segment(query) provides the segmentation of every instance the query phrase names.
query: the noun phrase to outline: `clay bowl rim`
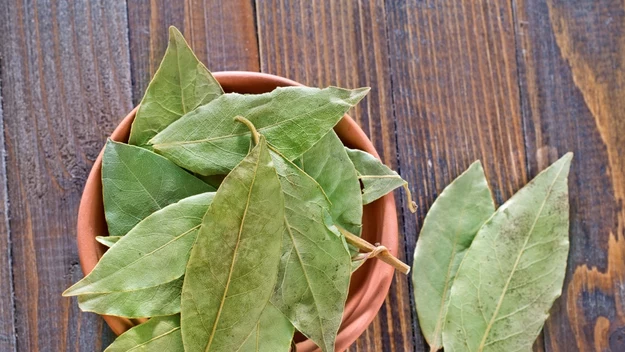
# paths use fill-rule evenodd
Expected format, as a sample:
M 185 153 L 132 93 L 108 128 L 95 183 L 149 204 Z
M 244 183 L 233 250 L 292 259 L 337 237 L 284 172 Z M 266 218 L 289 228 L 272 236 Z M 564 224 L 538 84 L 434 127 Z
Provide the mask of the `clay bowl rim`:
M 336 341 L 336 350 L 345 350 L 363 333 L 378 313 L 389 291 L 394 271 L 392 267 L 378 260 L 369 260 L 353 274 L 342 323 Z M 95 236 L 107 234 L 102 202 L 101 168 L 103 148 L 93 165 L 85 185 L 78 212 L 77 237 L 79 260 L 83 272 L 86 276 L 96 265 L 106 248 L 95 240 Z M 396 256 L 398 249 L 398 234 L 397 215 L 394 197 L 391 193 L 364 207 L 363 220 L 363 237 L 372 243 L 378 242 L 384 245 Z M 227 92 L 232 91 L 243 93 L 258 93 L 269 91 L 278 86 L 302 85 L 284 77 L 255 72 L 235 71 L 214 72 L 213 74 Z M 345 115 L 334 129 L 346 146 L 366 151 L 379 158 L 377 151 L 365 133 L 350 116 Z M 127 142 L 129 131 L 137 109 L 136 106 L 120 123 L 109 137 L 116 141 Z M 113 316 L 102 316 L 110 328 L 118 335 L 137 324 L 136 320 Z M 319 350 L 311 340 L 297 342 L 298 352 Z

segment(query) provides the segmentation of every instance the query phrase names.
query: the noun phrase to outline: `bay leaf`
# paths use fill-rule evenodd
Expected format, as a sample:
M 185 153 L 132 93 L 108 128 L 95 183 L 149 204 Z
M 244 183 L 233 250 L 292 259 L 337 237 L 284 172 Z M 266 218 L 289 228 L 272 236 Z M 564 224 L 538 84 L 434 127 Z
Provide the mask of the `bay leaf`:
M 289 352 L 294 332 L 294 327 L 282 313 L 269 302 L 264 309 L 256 326 L 245 342 L 237 352 Z
M 180 117 L 196 108 L 209 102 L 223 94 L 222 88 L 205 66 L 200 62 L 191 49 L 180 32 L 173 25 L 169 30 L 169 41 L 167 49 L 160 65 L 148 87 L 141 102 L 131 129 L 129 144 L 143 146 L 155 135 Z
M 330 204 L 318 183 L 295 165 L 276 153 L 271 154 L 280 178 L 285 207 L 285 229 L 283 238 L 281 263 L 276 290 L 271 301 L 291 322 L 296 329 L 316 343 L 324 351 L 334 351 L 334 344 L 341 321 L 348 290 L 351 271 L 351 258 L 343 238 L 333 224 L 329 211 Z
M 335 223 L 354 234 L 360 235 L 362 224 L 362 201 L 360 185 L 357 174 L 343 144 L 334 131 L 332 130 L 297 160 L 301 168 L 319 184 L 331 202 L 330 211 Z
M 416 204 L 413 203 L 410 191 L 407 182 L 401 178 L 401 176 L 382 163 L 379 159 L 368 153 L 360 150 L 352 149 L 346 147 L 347 153 L 354 165 L 357 171 L 359 179 L 363 186 L 362 193 L 362 200 L 363 204 L 368 204 L 380 198 L 390 192 L 399 187 L 404 187 L 408 197 L 409 206 L 412 212 L 416 212 Z
M 187 267 L 182 292 L 182 317 L 181 322 L 185 351 L 235 351 L 240 348 L 255 327 L 272 294 L 276 282 L 281 251 L 281 237 L 284 230 L 284 201 L 277 175 L 267 148 L 266 140 L 261 136 L 259 142 L 245 158 L 226 176 L 204 218 L 196 243 L 193 247 Z
M 108 247 L 112 247 L 116 242 L 120 240 L 123 236 L 96 236 L 96 241 Z
M 476 161 L 471 166 L 444 189 L 432 205 L 424 221 L 415 249 L 412 276 L 415 300 L 420 327 L 432 351 L 442 348 L 442 328 L 446 314 L 450 291 L 460 263 L 477 232 L 487 219 L 496 211 L 480 161 Z
M 123 236 L 148 215 L 170 204 L 193 195 L 214 190 L 214 188 L 203 182 L 163 157 L 145 149 L 108 140 L 105 149 L 102 161 L 102 181 L 104 208 L 110 236 Z
M 269 93 L 254 95 L 244 95 L 233 93 L 225 94 L 205 105 L 185 115 L 150 140 L 154 150 L 187 170 L 203 175 L 226 174 L 245 157 L 249 149 L 250 133 L 246 126 L 234 120 L 235 116 L 242 116 L 249 120 L 267 140 L 290 160 L 299 157 L 325 135 L 342 117 L 348 109 L 360 101 L 368 93 L 369 87 L 352 90 L 330 87 L 323 89 L 304 87 L 286 87 L 276 89 Z
M 212 191 L 186 198 L 148 216 L 112 247 L 107 250 L 91 273 L 65 291 L 63 296 L 72 296 L 85 294 L 108 293 L 124 291 L 128 293 L 132 291 L 157 286 L 177 279 L 184 274 L 188 256 L 195 240 L 203 218 L 215 194 Z
M 531 351 L 534 342 L 548 316 L 548 312 L 555 299 L 560 296 L 565 273 L 568 250 L 569 209 L 567 179 L 572 157 L 570 152 L 542 172 L 498 209 L 494 214 L 479 230 L 461 264 L 451 290 L 449 307 L 443 331 L 444 351 Z
M 180 300 L 183 281 L 183 276 L 171 281 L 155 286 L 139 289 L 135 289 L 127 291 L 120 291 L 104 293 L 84 294 L 78 296 L 78 303 L 82 311 L 91 312 L 103 315 L 120 316 L 128 318 L 137 318 L 168 315 L 179 313 L 181 304 Z
M 114 352 L 141 351 L 150 352 L 154 351 L 167 352 L 184 352 L 180 328 L 180 314 L 175 315 L 151 318 L 146 322 L 132 328 L 121 335 L 104 351 L 107 352 Z

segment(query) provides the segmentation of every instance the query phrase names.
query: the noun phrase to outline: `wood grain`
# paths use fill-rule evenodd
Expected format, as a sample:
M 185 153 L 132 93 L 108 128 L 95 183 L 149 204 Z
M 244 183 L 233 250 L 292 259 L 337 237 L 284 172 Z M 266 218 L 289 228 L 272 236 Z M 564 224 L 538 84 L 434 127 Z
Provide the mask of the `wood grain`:
M 625 83 L 625 35 L 625 5 L 618 1 L 589 2 L 585 1 L 537 1 L 517 0 L 516 4 L 518 21 L 519 68 L 530 175 L 535 174 L 560 154 L 570 150 L 575 152 L 570 181 L 571 215 L 571 247 L 563 297 L 556 304 L 547 323 L 545 344 L 548 351 L 625 351 L 625 294 L 625 210 L 622 205 L 625 195 L 625 162 L 623 155 L 625 148 L 625 93 L 622 88 Z
M 386 38 L 386 15 L 383 1 L 362 1 L 298 2 L 278 0 L 274 1 L 257 1 L 256 5 L 259 36 L 261 71 L 284 76 L 311 86 L 335 85 L 352 88 L 364 86 L 373 87 L 368 96 L 350 113 L 369 136 L 385 163 L 393 168 L 397 167 L 396 147 L 391 94 L 389 56 Z M 350 350 L 357 351 L 410 351 L 415 348 L 413 335 L 408 278 L 401 274 L 396 274 L 390 293 L 377 318 Z M 403 257 L 403 238 L 400 245 Z
M 522 119 L 519 100 L 512 7 L 509 1 L 432 1 L 418 2 L 388 1 L 387 6 L 390 59 L 399 155 L 399 167 L 402 174 L 414 188 L 419 209 L 415 215 L 404 212 L 404 233 L 406 237 L 406 254 L 411 265 L 418 232 L 429 207 L 442 189 L 477 159 L 481 159 L 497 204 L 504 202 L 527 181 Z M 421 340 L 419 350 L 427 349 L 427 344 Z
M 0 351 L 16 351 L 16 342 L 14 320 L 14 303 L 13 284 L 11 260 L 10 235 L 8 207 L 7 180 L 5 158 L 6 152 L 4 140 L 4 120 L 1 95 L 2 89 L 0 80 L 0 284 Z M 2 67 L 0 61 L 0 77 L 2 77 Z
M 0 15 L 0 56 L 2 60 L 1 74 L 5 132 L 7 183 L 9 205 L 17 346 L 18 351 L 40 351 L 100 350 L 111 334 L 97 315 L 79 313 L 76 301 L 61 297 L 61 292 L 82 276 L 78 262 L 75 234 L 77 209 L 83 185 L 93 162 L 114 126 L 131 108 L 126 12 L 125 3 L 82 1 L 16 1 L 10 6 L 3 6 Z
M 194 0 L 176 1 L 154 0 L 128 1 L 129 36 L 133 85 L 133 104 L 139 103 L 151 78 L 157 69 L 167 46 L 168 36 L 168 27 L 172 25 L 180 29 L 200 60 L 212 71 L 238 70 L 259 71 L 258 47 L 255 28 L 253 4 L 252 0 L 234 0 L 208 1 Z

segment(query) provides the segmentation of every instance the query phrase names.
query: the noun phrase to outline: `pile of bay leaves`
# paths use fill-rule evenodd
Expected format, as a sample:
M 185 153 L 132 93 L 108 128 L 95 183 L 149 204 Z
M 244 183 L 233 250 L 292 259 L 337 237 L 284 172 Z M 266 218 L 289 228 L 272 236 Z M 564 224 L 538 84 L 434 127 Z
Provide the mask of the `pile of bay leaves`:
M 108 140 L 102 159 L 102 184 L 105 213 L 109 234 L 98 240 L 110 247 L 91 273 L 65 291 L 64 296 L 78 296 L 80 309 L 104 315 L 150 319 L 120 335 L 106 351 L 289 351 L 295 329 L 316 343 L 324 351 L 333 351 L 354 264 L 345 234 L 357 235 L 361 232 L 362 207 L 398 187 L 406 187 L 405 181 L 370 154 L 345 148 L 332 129 L 345 113 L 365 96 L 369 89 L 289 87 L 258 95 L 225 94 L 217 81 L 193 53 L 179 32 L 172 26 L 167 51 L 142 100 L 133 123 L 128 144 Z
M 568 153 L 541 173 L 496 210 L 480 161 L 475 162 L 443 191 L 431 207 L 424 221 L 415 251 L 413 277 L 415 301 L 421 329 L 433 352 L 443 347 L 446 352 L 518 351 L 531 351 L 534 342 L 548 316 L 549 309 L 562 290 L 569 246 L 568 231 L 569 224 L 568 177 L 572 154 Z

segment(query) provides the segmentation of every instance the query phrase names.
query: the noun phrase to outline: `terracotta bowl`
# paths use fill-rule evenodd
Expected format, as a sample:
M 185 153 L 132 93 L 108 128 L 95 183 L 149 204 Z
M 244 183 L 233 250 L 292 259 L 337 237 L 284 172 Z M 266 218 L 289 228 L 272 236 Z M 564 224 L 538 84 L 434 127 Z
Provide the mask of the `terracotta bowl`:
M 393 277 L 393 269 L 388 265 L 376 259 L 367 262 L 353 274 L 350 286 L 350 290 L 336 344 L 336 351 L 343 351 L 361 335 L 375 317 L 386 297 Z M 86 276 L 95 266 L 107 248 L 95 241 L 96 236 L 108 234 L 103 207 L 101 176 L 102 152 L 94 164 L 86 183 L 79 209 L 77 229 L 77 238 L 80 262 L 83 272 Z M 362 236 L 371 243 L 382 243 L 396 256 L 398 247 L 398 232 L 396 208 L 393 195 L 389 194 L 364 207 Z M 251 93 L 255 94 L 268 92 L 279 86 L 301 85 L 291 80 L 277 76 L 253 72 L 218 72 L 214 75 L 226 92 Z M 346 146 L 363 150 L 379 157 L 371 142 L 362 130 L 351 117 L 346 114 L 334 129 Z M 116 141 L 127 142 L 131 125 L 137 109 L 135 108 L 120 123 L 109 138 Z M 102 316 L 110 327 L 118 335 L 137 324 L 137 321 L 113 316 Z M 316 345 L 302 336 L 296 336 L 298 352 L 318 351 Z

